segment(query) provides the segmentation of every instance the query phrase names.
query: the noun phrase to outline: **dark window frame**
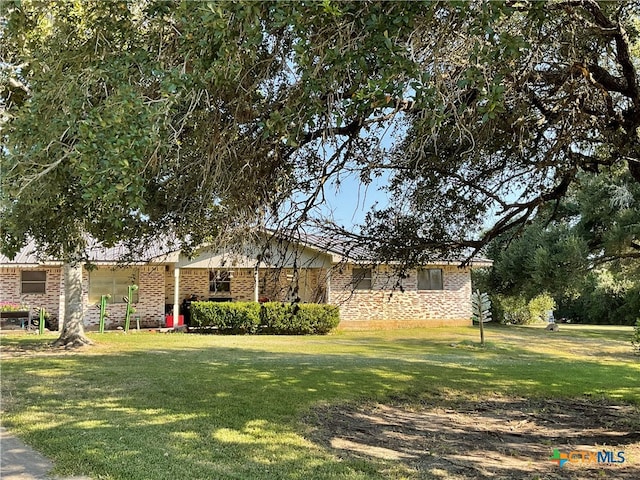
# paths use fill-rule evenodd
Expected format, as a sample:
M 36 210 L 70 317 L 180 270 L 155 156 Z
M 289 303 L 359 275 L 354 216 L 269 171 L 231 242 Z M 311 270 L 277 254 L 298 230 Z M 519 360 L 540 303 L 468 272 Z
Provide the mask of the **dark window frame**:
M 417 287 L 418 291 L 433 291 L 444 290 L 444 273 L 442 268 L 424 268 L 418 270 L 417 277 Z
M 353 268 L 352 273 L 352 284 L 354 290 L 372 290 L 373 284 L 373 273 L 371 268 Z
M 46 292 L 47 270 L 23 270 L 21 273 L 21 294 L 45 294 Z M 42 275 L 43 278 L 34 278 Z M 33 278 L 24 278 L 30 276 Z
M 209 293 L 231 293 L 231 283 L 232 277 L 231 272 L 222 270 L 209 270 Z

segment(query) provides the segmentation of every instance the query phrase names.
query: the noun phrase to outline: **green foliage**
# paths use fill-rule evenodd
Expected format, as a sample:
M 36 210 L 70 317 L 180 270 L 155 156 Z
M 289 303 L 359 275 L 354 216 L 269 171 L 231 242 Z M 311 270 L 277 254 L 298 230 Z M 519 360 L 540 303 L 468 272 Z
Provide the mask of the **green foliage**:
M 594 169 L 598 164 L 624 166 L 638 179 L 637 156 L 640 119 L 628 106 L 639 103 L 636 64 L 628 59 L 639 33 L 634 27 L 636 2 L 588 2 L 569 8 L 558 2 L 430 2 L 253 2 L 131 1 L 35 2 L 4 2 L 0 47 L 0 104 L 2 108 L 2 208 L 0 249 L 12 255 L 31 237 L 45 253 L 69 256 L 83 247 L 87 232 L 109 246 L 121 241 L 141 244 L 161 231 L 190 247 L 223 228 L 263 224 L 265 215 L 298 225 L 324 200 L 324 186 L 352 172 L 365 184 L 386 174 L 391 195 L 399 204 L 372 213 L 360 239 L 382 256 L 415 263 L 436 253 L 480 247 L 487 239 L 530 220 L 542 205 L 562 198 L 581 170 Z M 496 210 L 503 216 L 480 241 L 475 233 Z M 537 261 L 545 266 L 553 256 L 541 252 Z M 379 139 L 389 142 L 389 151 L 382 152 Z
M 555 310 L 556 306 L 555 300 L 551 296 L 546 293 L 543 293 L 531 299 L 528 303 L 528 309 L 532 322 L 544 322 L 549 318 L 549 314 Z
M 504 296 L 514 296 L 510 306 L 511 316 L 521 317 L 524 313 L 522 300 L 532 298 L 543 292 L 549 292 L 558 306 L 557 315 L 578 323 L 633 324 L 640 308 L 640 184 L 634 182 L 628 173 L 615 168 L 605 174 L 581 174 L 579 185 L 569 190 L 567 198 L 553 208 L 543 208 L 537 218 L 523 229 L 516 237 L 510 234 L 498 238 L 490 246 L 487 253 L 494 261 L 494 267 L 490 273 L 475 277 L 483 287 Z
M 193 326 L 202 327 L 214 327 L 223 333 L 244 334 L 256 332 L 260 323 L 260 305 L 256 302 L 231 302 L 227 303 L 207 302 L 193 302 L 191 305 L 191 321 Z
M 567 318 L 576 323 L 633 325 L 640 310 L 640 282 L 625 269 L 616 271 L 612 268 L 590 271 L 582 280 L 581 284 L 574 290 L 568 292 L 558 298 L 558 316 Z
M 635 349 L 637 353 L 640 353 L 640 318 L 638 318 L 635 324 L 631 343 L 632 343 L 633 348 Z
M 0 312 L 11 312 L 24 311 L 28 311 L 31 309 L 27 306 L 11 302 L 0 302 Z
M 193 302 L 191 307 L 192 325 L 200 327 L 214 327 L 219 331 L 225 333 L 262 333 L 286 335 L 325 334 L 336 328 L 339 322 L 339 308 L 335 306 L 322 304 L 292 304 L 276 302 L 269 302 L 261 304 L 254 302 L 239 302 L 227 303 L 205 302 Z
M 527 301 L 523 297 L 517 296 L 497 296 L 494 305 L 500 305 L 499 310 L 502 314 L 500 318 L 502 323 L 511 324 L 522 325 L 530 323 L 531 319 L 528 308 Z
M 548 319 L 548 314 L 556 308 L 555 300 L 549 295 L 545 293 L 537 296 L 529 300 L 521 296 L 498 295 L 494 296 L 494 308 L 495 318 L 502 323 L 521 325 L 544 322 Z
M 288 304 L 276 302 L 268 302 L 261 305 L 261 317 L 264 333 L 297 335 L 304 334 L 326 334 L 337 326 L 339 322 L 339 308 L 335 306 L 323 304 Z

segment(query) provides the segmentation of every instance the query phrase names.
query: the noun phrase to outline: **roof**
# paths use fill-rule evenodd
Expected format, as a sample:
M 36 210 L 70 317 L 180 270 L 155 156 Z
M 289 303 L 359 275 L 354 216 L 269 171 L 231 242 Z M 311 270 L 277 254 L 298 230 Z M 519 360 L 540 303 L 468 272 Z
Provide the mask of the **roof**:
M 361 244 L 339 235 L 324 235 L 302 232 L 296 232 L 292 234 L 284 234 L 286 239 L 293 242 L 298 242 L 304 245 L 322 252 L 326 252 L 334 255 L 334 261 L 339 262 L 367 263 L 372 264 L 379 263 L 379 259 L 374 251 Z M 460 264 L 467 263 L 470 253 L 458 257 L 444 258 L 436 258 L 424 264 L 426 265 Z M 478 267 L 491 266 L 494 262 L 486 257 L 474 256 L 472 260 L 468 262 L 469 265 Z M 275 235 L 284 235 L 281 233 L 271 231 Z
M 380 263 L 373 251 L 346 238 L 335 235 L 330 236 L 299 232 L 292 234 L 270 231 L 271 235 L 278 236 L 288 242 L 297 243 L 320 252 L 330 254 L 334 263 L 348 262 L 366 264 Z M 180 252 L 159 242 L 152 244 L 145 245 L 145 254 L 132 260 L 129 250 L 125 246 L 103 247 L 98 242 L 94 242 L 87 247 L 86 255 L 90 262 L 95 263 L 113 264 L 123 262 L 131 264 L 158 263 L 174 263 L 179 261 Z M 35 242 L 31 241 L 12 260 L 0 254 L 0 267 L 30 267 L 42 265 L 62 265 L 61 261 L 51 258 L 42 258 L 37 252 Z M 445 259 L 437 258 L 424 264 L 428 265 L 459 264 L 466 262 L 466 257 Z M 493 264 L 491 260 L 480 257 L 476 257 L 468 264 L 478 267 L 489 266 Z
M 62 261 L 49 256 L 43 256 L 39 254 L 34 240 L 30 242 L 18 252 L 14 259 L 10 259 L 4 255 L 0 254 L 0 267 L 30 267 L 42 265 L 61 265 Z M 121 262 L 128 258 L 131 254 L 128 248 L 122 245 L 111 247 L 103 247 L 97 242 L 91 242 L 85 251 L 87 259 L 92 263 L 102 263 L 113 264 Z M 174 256 L 170 255 L 175 252 L 158 244 L 154 245 L 150 244 L 145 246 L 145 254 L 128 263 L 147 263 L 152 262 L 161 263 Z

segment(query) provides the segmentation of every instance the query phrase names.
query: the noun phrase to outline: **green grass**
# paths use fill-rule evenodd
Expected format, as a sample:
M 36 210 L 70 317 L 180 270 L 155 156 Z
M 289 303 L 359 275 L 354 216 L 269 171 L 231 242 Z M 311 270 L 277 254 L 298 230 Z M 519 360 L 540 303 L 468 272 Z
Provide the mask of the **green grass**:
M 553 334 L 538 328 L 488 328 L 486 348 L 479 348 L 476 328 L 450 328 L 342 333 L 323 337 L 207 336 L 176 334 L 91 334 L 97 345 L 76 353 L 53 353 L 44 346 L 54 338 L 3 336 L 2 374 L 3 424 L 55 461 L 57 475 L 85 474 L 97 479 L 192 479 L 235 478 L 332 479 L 399 478 L 408 473 L 393 463 L 344 460 L 306 439 L 303 419 L 315 406 L 330 403 L 395 400 L 452 404 L 461 399 L 501 396 L 609 398 L 616 401 L 640 404 L 640 363 L 630 347 L 631 328 L 561 326 L 561 331 Z

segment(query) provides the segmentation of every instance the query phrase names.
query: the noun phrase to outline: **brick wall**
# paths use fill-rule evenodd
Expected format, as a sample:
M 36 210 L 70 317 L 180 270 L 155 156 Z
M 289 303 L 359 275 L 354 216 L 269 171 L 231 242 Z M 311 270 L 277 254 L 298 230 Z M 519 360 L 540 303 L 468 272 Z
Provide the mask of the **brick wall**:
M 181 269 L 179 294 L 180 302 L 194 294 L 200 299 L 207 299 L 213 297 L 227 298 L 231 297 L 234 301 L 254 301 L 254 270 L 249 268 L 241 269 L 231 269 L 232 275 L 229 292 L 209 293 L 209 273 L 207 269 Z M 292 287 L 294 273 L 293 269 L 260 269 L 259 273 L 260 283 L 260 295 L 276 301 L 285 301 Z M 298 294 L 304 302 L 312 302 L 324 292 L 324 284 L 319 285 L 320 269 L 299 270 Z M 173 304 L 173 299 L 175 279 L 173 270 L 166 270 L 165 275 L 165 291 L 164 296 L 166 304 Z M 317 290 L 322 287 L 321 293 Z
M 373 270 L 372 290 L 352 290 L 352 264 L 330 272 L 330 292 L 326 292 L 326 270 L 310 269 L 299 273 L 299 294 L 303 301 L 312 302 L 327 297 L 328 303 L 339 305 L 341 312 L 341 328 L 388 328 L 413 326 L 470 325 L 470 306 L 471 284 L 469 269 L 459 269 L 455 266 L 443 266 L 443 290 L 417 290 L 417 271 L 410 271 L 408 278 L 402 280 L 402 289 L 395 288 L 397 279 L 389 268 L 382 266 Z M 140 316 L 141 326 L 156 327 L 163 322 L 165 303 L 173 304 L 174 272 L 162 265 L 139 267 L 139 290 L 131 325 L 135 328 L 135 317 Z M 0 301 L 22 303 L 33 308 L 43 306 L 55 318 L 64 318 L 64 283 L 61 267 L 43 267 L 30 270 L 47 270 L 46 294 L 21 294 L 21 268 L 0 268 Z M 273 300 L 286 300 L 294 273 L 292 269 L 260 269 L 260 279 L 267 279 L 260 291 Z M 180 269 L 180 301 L 192 294 L 205 299 L 210 297 L 208 269 Z M 252 301 L 254 297 L 254 282 L 253 269 L 233 269 L 230 294 L 234 301 Z M 84 319 L 88 329 L 98 328 L 100 311 L 95 304 L 88 304 L 89 273 L 85 270 L 83 279 Z M 109 304 L 108 329 L 124 324 L 126 304 Z M 217 296 L 228 297 L 228 292 L 220 292 Z
M 5 302 L 21 304 L 29 307 L 33 315 L 36 316 L 36 308 L 44 307 L 51 317 L 52 324 L 57 324 L 59 318 L 63 317 L 64 301 L 60 301 L 60 293 L 63 286 L 62 269 L 58 267 L 35 267 L 22 269 L 16 268 L 0 268 L 0 302 Z M 24 271 L 46 271 L 45 294 L 23 294 L 21 284 L 21 272 Z
M 130 328 L 136 328 L 136 317 L 140 318 L 140 327 L 157 327 L 163 324 L 164 318 L 165 272 L 164 266 L 145 266 L 143 267 L 136 267 L 138 271 L 138 302 L 133 304 L 136 311 L 131 316 Z M 89 272 L 85 270 L 83 274 L 84 323 L 88 330 L 97 329 L 99 325 L 99 303 L 89 304 Z M 115 328 L 119 326 L 124 326 L 126 314 L 126 303 L 112 303 L 107 306 L 106 328 Z M 98 267 L 105 269 L 110 267 Z
M 397 286 L 397 278 L 389 268 L 384 266 L 373 269 L 372 276 L 372 288 L 368 290 L 352 290 L 352 265 L 348 265 L 331 272 L 331 288 L 330 303 L 339 305 L 341 316 L 340 328 L 390 328 L 410 326 L 471 325 L 471 309 L 470 305 L 471 287 L 470 270 L 449 266 L 436 267 L 443 269 L 443 290 L 417 290 L 417 270 L 410 271 L 408 277 L 401 282 L 402 289 Z

